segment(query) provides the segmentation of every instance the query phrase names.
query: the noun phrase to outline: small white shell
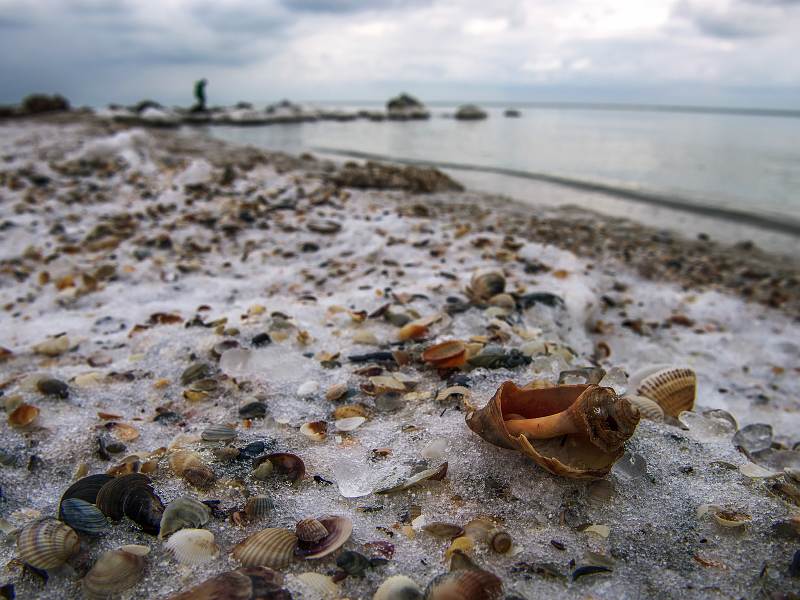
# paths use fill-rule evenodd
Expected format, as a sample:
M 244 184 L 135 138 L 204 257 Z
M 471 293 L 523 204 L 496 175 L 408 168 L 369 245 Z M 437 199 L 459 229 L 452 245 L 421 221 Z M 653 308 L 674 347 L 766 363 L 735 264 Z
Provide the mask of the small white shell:
M 319 382 L 313 381 L 307 381 L 299 386 L 296 393 L 298 397 L 305 398 L 314 395 L 319 389 Z
M 422 597 L 422 589 L 410 578 L 403 575 L 396 575 L 388 578 L 380 585 L 373 596 L 373 600 L 411 600 Z
M 320 442 L 324 441 L 326 437 L 327 427 L 327 423 L 324 421 L 315 421 L 311 422 L 305 423 L 300 427 L 300 432 L 306 437 L 313 441 Z
M 335 421 L 335 426 L 338 431 L 348 432 L 356 429 L 362 425 L 366 420 L 366 418 L 358 416 L 353 416 L 355 417 L 351 417 L 340 419 Z
M 172 534 L 163 546 L 172 553 L 177 561 L 182 564 L 193 565 L 204 564 L 219 555 L 219 548 L 215 542 L 213 533 L 204 529 L 182 529 Z
M 334 600 L 340 597 L 340 588 L 331 577 L 323 574 L 312 572 L 307 572 L 296 576 L 295 579 L 300 585 L 302 593 L 300 597 L 310 600 Z

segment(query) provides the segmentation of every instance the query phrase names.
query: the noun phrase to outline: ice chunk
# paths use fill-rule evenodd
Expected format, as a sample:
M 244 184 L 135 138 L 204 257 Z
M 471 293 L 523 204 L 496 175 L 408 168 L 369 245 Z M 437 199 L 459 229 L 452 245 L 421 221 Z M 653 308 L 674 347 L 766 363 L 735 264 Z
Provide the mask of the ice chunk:
M 613 388 L 616 394 L 622 396 L 627 392 L 628 386 L 628 375 L 619 367 L 612 367 L 606 374 L 600 382 L 600 386 Z
M 745 426 L 737 431 L 733 438 L 733 444 L 743 448 L 749 453 L 759 452 L 770 448 L 772 443 L 773 431 L 771 425 L 760 423 Z

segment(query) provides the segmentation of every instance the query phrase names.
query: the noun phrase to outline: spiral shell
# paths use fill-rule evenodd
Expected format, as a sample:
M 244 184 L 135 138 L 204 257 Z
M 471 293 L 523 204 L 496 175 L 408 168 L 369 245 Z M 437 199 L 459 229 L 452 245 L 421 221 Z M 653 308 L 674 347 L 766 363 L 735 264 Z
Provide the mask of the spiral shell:
M 697 387 L 696 374 L 689 368 L 667 368 L 655 372 L 643 378 L 637 388 L 637 394 L 651 399 L 660 405 L 665 414 L 676 417 L 682 412 L 692 410 L 695 402 Z
M 639 410 L 641 416 L 646 419 L 659 422 L 663 421 L 664 417 L 664 411 L 658 403 L 644 396 L 636 395 L 624 396 L 629 402 Z
M 146 562 L 145 556 L 150 552 L 147 546 L 130 545 L 106 552 L 100 556 L 82 581 L 84 595 L 89 600 L 98 600 L 105 599 L 134 586 L 140 579 L 144 570 Z
M 94 505 L 78 498 L 69 498 L 62 501 L 60 507 L 60 518 L 63 522 L 77 531 L 90 535 L 99 535 L 105 532 L 108 527 L 108 523 L 104 514 Z
M 187 496 L 183 496 L 176 499 L 169 503 L 163 512 L 160 523 L 159 538 L 165 538 L 175 532 L 184 528 L 196 528 L 201 527 L 207 523 L 211 518 L 211 511 L 209 507 L 195 499 Z
M 430 582 L 425 591 L 424 600 L 454 600 L 458 599 L 469 600 L 498 600 L 502 595 L 503 586 L 501 580 L 489 571 L 479 570 L 459 570 L 439 575 Z
M 32 426 L 39 416 L 40 412 L 39 408 L 30 404 L 22 403 L 11 412 L 8 417 L 8 424 L 17 429 L 24 429 Z
M 45 519 L 30 524 L 21 529 L 18 534 L 17 541 L 18 556 L 23 561 L 39 569 L 52 569 L 63 564 L 80 549 L 80 541 L 77 533 L 70 527 L 53 519 Z
M 327 532 L 325 536 L 319 539 L 312 541 L 299 541 L 296 550 L 296 554 L 307 560 L 322 558 L 332 553 L 342 546 L 349 538 L 352 532 L 352 521 L 348 518 L 340 516 L 326 516 L 316 519 L 324 528 Z
M 502 554 L 506 553 L 512 548 L 513 541 L 508 532 L 501 530 L 495 530 L 490 534 L 489 543 L 490 548 L 495 552 Z
M 266 566 L 277 569 L 284 568 L 291 562 L 298 539 L 294 532 L 279 528 L 267 528 L 250 536 L 235 546 L 232 552 L 233 557 L 238 560 L 245 566 Z
M 237 436 L 236 428 L 230 425 L 224 424 L 215 424 L 217 425 L 212 425 L 205 429 L 201 434 L 202 441 L 227 441 L 235 439 Z
M 172 596 L 168 600 L 288 600 L 292 597 L 280 587 L 283 582 L 283 575 L 266 567 L 251 567 L 238 569 L 219 574 L 185 591 Z
M 380 585 L 373 596 L 373 600 L 418 600 L 422 598 L 422 589 L 410 578 L 403 575 L 396 575 L 388 578 Z
M 253 496 L 246 501 L 244 511 L 247 517 L 251 520 L 257 520 L 265 518 L 271 513 L 274 508 L 274 504 L 271 498 L 267 496 Z
M 177 561 L 182 564 L 193 565 L 203 564 L 215 558 L 219 553 L 219 548 L 215 542 L 213 533 L 204 529 L 193 529 L 189 528 L 177 531 L 165 542 L 164 547 L 171 552 Z
M 193 486 L 202 489 L 208 488 L 216 482 L 216 476 L 214 472 L 202 459 L 197 453 L 187 450 L 181 450 L 172 455 L 169 460 L 170 466 L 176 475 L 180 476 Z

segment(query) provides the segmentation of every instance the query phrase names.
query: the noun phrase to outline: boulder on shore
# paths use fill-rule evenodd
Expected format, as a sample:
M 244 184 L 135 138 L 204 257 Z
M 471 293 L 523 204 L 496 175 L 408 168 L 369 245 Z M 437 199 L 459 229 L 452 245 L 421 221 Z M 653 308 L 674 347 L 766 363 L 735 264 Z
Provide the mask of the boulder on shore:
M 508 118 L 517 118 L 521 117 L 521 112 L 518 110 L 509 108 L 504 111 L 504 116 Z
M 430 117 L 430 113 L 424 105 L 417 98 L 405 93 L 401 94 L 389 100 L 386 105 L 387 111 L 387 117 L 392 120 L 402 120 L 427 119 Z
M 67 111 L 71 108 L 68 100 L 61 95 L 55 94 L 51 96 L 43 94 L 31 94 L 22 100 L 21 109 L 22 114 L 37 114 L 61 111 Z
M 455 118 L 459 120 L 477 120 L 486 119 L 488 116 L 486 112 L 478 106 L 470 104 L 460 106 L 455 114 Z

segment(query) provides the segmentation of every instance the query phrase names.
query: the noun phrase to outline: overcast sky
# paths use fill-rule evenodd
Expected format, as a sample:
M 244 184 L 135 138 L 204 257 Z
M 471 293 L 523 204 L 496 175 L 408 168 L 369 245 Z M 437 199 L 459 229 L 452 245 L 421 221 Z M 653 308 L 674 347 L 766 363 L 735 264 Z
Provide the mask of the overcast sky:
M 227 103 L 239 100 L 268 101 L 286 97 L 297 100 L 380 100 L 405 89 L 424 100 L 531 101 L 541 100 L 676 103 L 800 108 L 800 0 L 101 0 L 0 0 L 0 102 L 15 102 L 30 91 L 62 92 L 76 104 L 102 104 L 152 98 L 167 103 L 190 104 L 193 80 L 207 77 L 209 103 Z

